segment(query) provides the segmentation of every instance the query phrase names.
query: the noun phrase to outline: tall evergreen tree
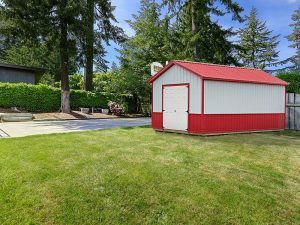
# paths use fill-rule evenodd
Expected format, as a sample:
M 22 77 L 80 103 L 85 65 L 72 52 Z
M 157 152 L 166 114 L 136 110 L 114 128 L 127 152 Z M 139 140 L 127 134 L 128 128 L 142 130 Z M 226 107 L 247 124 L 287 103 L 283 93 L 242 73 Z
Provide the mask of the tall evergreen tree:
M 85 66 L 85 90 L 90 91 L 93 89 L 93 74 L 94 46 L 94 25 L 95 19 L 94 21 L 95 9 L 95 1 L 93 0 L 86 0 L 86 8 L 84 16 L 86 28 L 85 33 L 85 59 L 86 57 Z
M 288 59 L 292 64 L 291 66 L 287 67 L 287 69 L 296 71 L 300 71 L 300 5 L 298 10 L 295 10 L 295 12 L 292 16 L 293 23 L 290 24 L 293 30 L 292 34 L 291 34 L 286 38 L 292 43 L 289 47 L 293 48 L 296 50 L 296 54 Z
M 65 113 L 70 113 L 70 101 L 69 80 L 68 76 L 69 68 L 69 63 L 70 56 L 76 52 L 75 45 L 75 30 L 79 28 L 76 25 L 76 20 L 79 16 L 80 6 L 76 1 L 70 0 L 64 0 L 56 1 L 48 0 L 44 1 L 34 0 L 21 1 L 9 0 L 3 0 L 2 10 L 4 13 L 6 19 L 10 21 L 15 29 L 13 34 L 24 40 L 29 40 L 37 43 L 41 41 L 45 42 L 47 48 L 51 49 L 54 44 L 57 44 L 59 51 L 61 83 L 61 111 Z
M 60 70 L 60 63 L 59 44 L 58 40 L 53 40 L 50 45 L 51 34 L 50 33 L 42 38 L 34 39 L 36 38 L 29 38 L 27 34 L 26 36 L 15 20 L 12 15 L 10 15 L 7 8 L 3 4 L 0 8 L 0 35 L 1 33 L 0 42 L 0 61 L 6 63 L 10 63 L 19 65 L 37 67 L 41 67 L 45 69 L 46 73 L 52 81 L 61 81 Z M 69 73 L 71 74 L 77 71 L 76 59 L 76 55 L 72 53 L 69 68 Z
M 279 51 L 276 51 L 276 48 L 279 42 L 277 39 L 280 35 L 271 36 L 272 31 L 267 29 L 266 22 L 262 22 L 257 19 L 257 10 L 254 8 L 252 8 L 250 15 L 246 16 L 246 27 L 239 30 L 239 36 L 240 38 L 239 43 L 241 48 L 238 54 L 241 61 L 245 66 L 250 67 L 264 69 L 269 66 L 274 66 L 278 63 Z
M 93 88 L 93 76 L 94 60 L 96 61 L 97 69 L 100 70 L 107 70 L 106 62 L 103 58 L 106 53 L 103 46 L 103 40 L 107 46 L 109 45 L 109 41 L 112 40 L 117 43 L 124 42 L 124 33 L 122 29 L 113 24 L 117 22 L 117 21 L 113 14 L 115 7 L 112 5 L 110 0 L 82 0 L 83 7 L 82 14 L 82 21 L 83 28 L 79 30 L 82 32 L 81 37 L 81 43 L 83 51 L 85 71 L 85 89 L 91 91 Z
M 153 0 L 141 0 L 141 4 L 140 9 L 136 15 L 133 15 L 133 19 L 128 22 L 131 28 L 135 31 L 135 35 L 122 44 L 122 48 L 120 51 L 120 63 L 121 67 L 114 80 L 117 84 L 116 85 L 121 92 L 132 95 L 134 99 L 136 107 L 136 111 L 141 111 L 142 104 L 146 102 L 150 103 L 151 89 L 147 83 L 147 80 L 150 75 L 150 66 L 149 64 L 155 61 L 159 62 L 163 64 L 168 60 L 168 48 L 166 48 L 166 32 L 165 28 L 162 24 L 160 9 L 159 5 Z
M 115 72 L 119 69 L 116 63 L 113 61 L 111 65 L 111 72 Z
M 223 16 L 227 13 L 232 13 L 234 20 L 242 21 L 240 14 L 243 9 L 236 3 L 230 0 L 221 0 L 218 2 L 226 7 L 226 12 L 219 9 L 213 0 L 166 0 L 162 2 L 168 5 L 169 10 L 168 17 L 176 15 L 178 23 L 174 25 L 178 28 L 177 36 L 179 37 L 178 43 L 183 53 L 182 57 L 196 61 L 200 61 L 225 64 L 237 64 L 237 60 L 232 56 L 236 46 L 228 40 L 229 36 L 235 35 L 232 29 L 224 29 L 216 22 L 212 20 L 212 16 Z
M 70 113 L 70 102 L 69 79 L 68 77 L 71 60 L 75 55 L 79 58 L 85 58 L 84 62 L 87 67 L 87 76 L 86 89 L 91 90 L 92 86 L 93 60 L 100 63 L 103 68 L 106 62 L 103 58 L 105 52 L 102 41 L 109 45 L 109 40 L 120 41 L 123 37 L 122 29 L 114 25 L 115 19 L 112 13 L 114 9 L 110 0 L 80 0 L 76 1 L 72 0 L 44 0 L 46 1 L 34 0 L 19 1 L 11 0 L 2 0 L 0 13 L 6 23 L 2 23 L 2 17 L 0 20 L 0 29 L 2 34 L 5 34 L 6 38 L 4 42 L 0 42 L 0 47 L 5 48 L 10 45 L 15 41 L 25 42 L 29 41 L 37 45 L 41 43 L 46 47 L 49 52 L 53 51 L 53 46 L 57 46 L 56 50 L 59 52 L 59 67 L 62 93 L 61 110 L 66 113 Z

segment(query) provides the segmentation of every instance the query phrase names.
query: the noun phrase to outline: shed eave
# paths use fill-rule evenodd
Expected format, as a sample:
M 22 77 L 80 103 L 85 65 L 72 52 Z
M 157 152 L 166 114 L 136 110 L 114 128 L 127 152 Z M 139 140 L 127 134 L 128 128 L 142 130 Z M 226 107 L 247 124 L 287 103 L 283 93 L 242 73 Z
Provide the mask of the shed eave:
M 166 66 L 156 74 L 149 78 L 148 78 L 147 82 L 150 83 L 152 83 L 163 74 L 173 66 L 176 65 L 181 67 L 197 76 L 198 76 L 205 80 L 211 80 L 229 82 L 248 83 L 261 84 L 278 85 L 283 86 L 287 86 L 288 84 L 288 83 L 284 81 L 277 78 L 278 80 L 278 82 L 273 82 L 263 81 L 246 80 L 232 79 L 228 78 L 228 79 L 223 78 L 219 78 L 207 76 L 196 72 L 189 68 L 180 64 L 178 60 L 178 62 L 175 60 L 176 61 L 172 61 Z M 271 76 L 273 75 L 268 74 Z M 218 66 L 220 65 L 215 65 Z

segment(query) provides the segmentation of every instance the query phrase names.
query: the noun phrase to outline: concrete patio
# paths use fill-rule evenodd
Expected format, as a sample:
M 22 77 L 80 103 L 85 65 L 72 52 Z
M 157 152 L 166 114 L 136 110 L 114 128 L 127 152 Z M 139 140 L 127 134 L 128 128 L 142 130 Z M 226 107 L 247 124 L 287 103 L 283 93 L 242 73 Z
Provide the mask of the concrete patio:
M 24 122 L 20 122 L 0 123 L 0 138 L 15 137 L 22 137 L 26 136 L 43 134 L 60 133 L 80 131 L 91 130 L 97 130 L 113 128 L 122 127 L 129 127 L 150 125 L 151 118 L 134 118 L 130 119 L 126 118 L 122 119 L 110 119 L 88 120 L 83 120 L 61 121 L 56 121 Z

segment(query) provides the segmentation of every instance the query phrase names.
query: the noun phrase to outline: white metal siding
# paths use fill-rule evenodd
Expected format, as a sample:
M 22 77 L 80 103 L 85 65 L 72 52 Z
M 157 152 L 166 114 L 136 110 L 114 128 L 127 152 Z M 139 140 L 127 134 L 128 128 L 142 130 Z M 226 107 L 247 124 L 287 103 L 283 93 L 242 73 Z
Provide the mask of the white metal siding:
M 189 83 L 190 85 L 190 113 L 196 113 L 200 114 L 201 112 L 201 98 L 202 92 L 201 85 L 201 78 L 186 70 L 176 65 L 174 65 L 162 75 L 153 82 L 153 112 L 162 112 L 162 85 L 171 84 Z
M 204 114 L 240 114 L 267 113 L 284 113 L 285 86 L 276 85 L 252 84 L 248 83 L 224 82 L 220 81 L 204 81 Z

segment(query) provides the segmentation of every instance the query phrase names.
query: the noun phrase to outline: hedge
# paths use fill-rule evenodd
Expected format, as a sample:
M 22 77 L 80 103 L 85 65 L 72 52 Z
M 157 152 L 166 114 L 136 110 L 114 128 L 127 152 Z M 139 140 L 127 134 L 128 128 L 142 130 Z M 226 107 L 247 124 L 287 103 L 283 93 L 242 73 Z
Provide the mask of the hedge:
M 96 92 L 91 92 L 80 90 L 72 90 L 71 93 L 70 97 L 71 105 L 72 108 L 87 107 L 91 107 L 108 108 L 108 102 L 107 97 L 105 94 Z
M 0 83 L 0 107 L 8 108 L 11 107 L 18 107 L 33 112 L 48 112 L 55 111 L 59 110 L 60 106 L 61 93 L 60 89 L 51 87 L 46 85 L 36 85 L 20 83 L 16 84 L 6 83 Z M 75 109 L 81 107 L 96 107 L 107 108 L 107 97 L 103 94 L 84 91 L 78 90 L 72 90 L 70 99 L 71 103 L 71 108 Z

